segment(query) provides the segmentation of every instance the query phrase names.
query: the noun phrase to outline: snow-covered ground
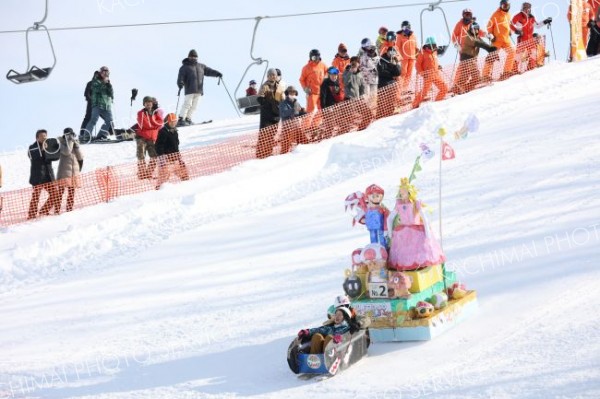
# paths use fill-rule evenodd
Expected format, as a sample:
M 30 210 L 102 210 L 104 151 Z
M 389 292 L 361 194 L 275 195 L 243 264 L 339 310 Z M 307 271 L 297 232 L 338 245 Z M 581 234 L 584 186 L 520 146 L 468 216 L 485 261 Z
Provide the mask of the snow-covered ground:
M 600 394 L 600 304 L 596 297 L 600 279 L 600 139 L 598 135 L 600 79 L 600 59 L 567 65 L 557 63 L 464 96 L 426 105 L 412 112 L 376 122 L 369 129 L 296 149 L 292 154 L 247 162 L 226 172 L 74 212 L 4 229 L 0 246 L 0 319 L 0 398 L 420 398 L 599 398 Z M 443 162 L 443 241 L 450 269 L 456 270 L 461 280 L 479 293 L 480 313 L 432 342 L 372 344 L 367 358 L 333 379 L 302 381 L 288 370 L 284 355 L 298 329 L 319 324 L 340 289 L 352 250 L 367 243 L 367 232 L 361 227 L 353 228 L 342 204 L 346 195 L 376 182 L 386 189 L 386 204 L 391 207 L 400 177 L 407 176 L 423 141 L 438 152 L 436 129 L 442 124 L 451 132 L 459 128 L 471 112 L 480 118 L 480 130 L 461 142 L 447 138 L 456 151 L 456 159 Z M 187 129 L 183 145 L 194 146 L 253 129 L 257 121 L 248 118 Z M 86 168 L 133 160 L 134 152 L 130 143 L 86 147 Z M 422 199 L 435 209 L 429 220 L 438 222 L 438 160 L 426 162 L 416 181 Z M 28 166 L 20 152 L 2 157 L 12 165 L 6 186 L 23 187 Z

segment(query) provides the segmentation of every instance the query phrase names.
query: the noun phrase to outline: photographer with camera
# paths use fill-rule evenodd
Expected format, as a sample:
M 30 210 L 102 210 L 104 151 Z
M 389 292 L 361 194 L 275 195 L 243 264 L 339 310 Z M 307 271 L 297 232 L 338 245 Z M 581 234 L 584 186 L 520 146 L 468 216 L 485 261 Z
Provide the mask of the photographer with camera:
M 137 121 L 138 127 L 136 139 L 138 166 L 138 170 L 137 174 L 139 179 L 147 179 L 151 178 L 156 166 L 156 159 L 157 155 L 155 147 L 155 143 L 158 135 L 158 131 L 162 128 L 164 124 L 162 115 L 164 111 L 159 108 L 156 98 L 149 96 L 144 96 L 143 101 L 144 108 L 137 113 Z M 147 165 L 145 159 L 147 153 L 151 159 Z
M 66 212 L 72 211 L 74 204 L 75 189 L 81 187 L 81 181 L 80 174 L 83 164 L 83 155 L 80 149 L 80 145 L 72 128 L 68 127 L 63 130 L 63 136 L 58 138 L 60 146 L 60 155 L 57 176 L 57 181 L 59 193 L 59 210 L 65 190 L 67 193 L 67 201 Z

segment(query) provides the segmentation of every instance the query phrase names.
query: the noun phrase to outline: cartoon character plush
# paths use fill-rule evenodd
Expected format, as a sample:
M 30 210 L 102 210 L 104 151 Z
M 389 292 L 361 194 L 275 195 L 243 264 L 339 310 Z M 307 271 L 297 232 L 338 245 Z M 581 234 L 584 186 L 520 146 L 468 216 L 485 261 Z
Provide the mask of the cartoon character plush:
M 380 186 L 373 184 L 366 188 L 365 193 L 357 192 L 348 195 L 345 200 L 345 209 L 355 210 L 355 214 L 353 218 L 353 226 L 357 222 L 365 225 L 370 232 L 370 243 L 377 243 L 385 247 L 388 245 L 388 239 L 384 236 L 387 231 L 387 219 L 389 215 L 389 210 L 382 203 L 384 191 Z
M 454 282 L 451 286 L 447 288 L 448 295 L 451 299 L 455 299 L 454 300 L 463 298 L 467 293 L 467 289 L 464 283 Z
M 412 281 L 410 277 L 406 274 L 401 272 L 389 272 L 388 279 L 388 298 L 410 298 L 411 294 L 410 295 L 409 289 L 412 285 Z
M 418 301 L 415 308 L 416 316 L 418 318 L 430 318 L 434 311 L 434 306 L 431 304 L 427 302 L 422 301 Z
M 448 297 L 445 293 L 441 292 L 442 293 L 437 293 L 432 296 L 429 300 L 428 302 L 432 304 L 433 305 L 435 309 L 440 309 L 446 307 L 448 303 Z
M 388 255 L 387 251 L 383 245 L 377 243 L 373 243 L 364 247 L 361 252 L 360 257 L 361 263 L 367 266 L 369 271 L 379 271 L 385 267 L 387 262 Z

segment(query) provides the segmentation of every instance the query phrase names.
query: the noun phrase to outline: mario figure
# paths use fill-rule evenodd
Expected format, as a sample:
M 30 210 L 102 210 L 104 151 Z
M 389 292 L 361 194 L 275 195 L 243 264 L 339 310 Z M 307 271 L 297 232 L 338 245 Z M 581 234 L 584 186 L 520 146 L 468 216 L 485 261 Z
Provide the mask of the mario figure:
M 387 227 L 386 220 L 389 214 L 389 210 L 381 203 L 384 196 L 384 190 L 376 184 L 373 184 L 366 188 L 365 194 L 367 198 L 367 203 L 365 215 L 365 225 L 370 232 L 370 243 L 378 243 L 387 248 L 387 241 L 384 235 L 384 231 L 387 232 Z

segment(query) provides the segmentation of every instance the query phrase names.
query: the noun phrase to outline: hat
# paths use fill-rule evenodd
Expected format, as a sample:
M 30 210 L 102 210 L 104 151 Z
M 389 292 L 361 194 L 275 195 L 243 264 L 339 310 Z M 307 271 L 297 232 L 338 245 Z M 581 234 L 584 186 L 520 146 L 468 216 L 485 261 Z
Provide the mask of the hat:
M 371 47 L 372 45 L 372 44 L 369 38 L 363 38 L 361 42 L 361 47 L 364 48 Z
M 255 80 L 250 80 L 249 85 L 253 85 L 257 84 Z
M 384 26 L 381 26 L 378 31 L 379 34 L 386 33 L 388 30 L 388 28 Z
M 155 101 L 154 97 L 150 96 L 145 96 L 143 99 L 143 104 L 144 104 L 148 102 L 153 102 Z
M 177 122 L 178 120 L 178 118 L 176 114 L 174 113 L 170 113 L 166 116 L 165 120 L 167 123 L 172 122 Z
M 328 67 L 327 73 L 329 74 L 338 75 L 339 73 L 339 72 L 338 68 L 337 68 L 333 66 L 332 65 L 329 69 Z
M 406 28 L 406 26 L 409 30 L 411 27 L 410 21 L 406 20 L 402 22 L 401 27 L 402 28 Z
M 193 49 L 189 51 L 188 56 L 189 57 L 196 57 L 197 59 L 198 55 L 195 49 Z
M 267 71 L 267 76 L 277 76 L 277 72 L 275 68 L 269 68 Z
M 436 45 L 436 42 L 434 37 L 428 37 L 425 42 L 425 45 L 434 46 Z
M 340 43 L 338 46 L 338 51 L 345 50 L 347 50 L 347 46 L 343 43 Z
M 64 129 L 63 132 L 66 135 L 75 135 L 75 134 L 72 128 L 68 127 Z
M 372 194 L 377 194 L 384 195 L 384 189 L 379 186 L 375 184 L 372 184 L 366 188 L 365 193 L 368 196 Z
M 298 95 L 298 92 L 296 88 L 292 85 L 291 85 L 287 87 L 284 93 L 286 95 L 288 95 L 292 93 L 293 92 L 296 94 L 294 95 Z
M 336 308 L 336 313 L 339 309 L 344 314 L 344 318 L 347 320 L 349 320 L 353 317 L 349 308 L 345 306 L 340 306 Z

